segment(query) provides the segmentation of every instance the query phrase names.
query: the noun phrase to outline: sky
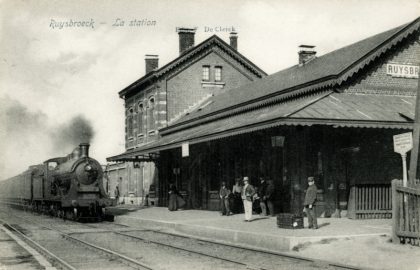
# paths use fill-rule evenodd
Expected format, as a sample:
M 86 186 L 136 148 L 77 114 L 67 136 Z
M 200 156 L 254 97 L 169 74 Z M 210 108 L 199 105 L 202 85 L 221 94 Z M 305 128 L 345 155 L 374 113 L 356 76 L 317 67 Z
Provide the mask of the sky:
M 420 0 L 317 0 L 282 0 L 222 0 L 207 1 L 199 0 L 157 0 L 149 1 L 115 0 L 64 1 L 24 0 L 0 0 L 0 180 L 23 172 L 29 165 L 38 164 L 51 157 L 67 155 L 75 146 L 78 137 L 68 133 L 87 126 L 91 145 L 91 155 L 104 165 L 107 157 L 122 153 L 124 149 L 124 101 L 118 97 L 118 92 L 145 74 L 144 54 L 159 54 L 159 65 L 163 66 L 178 56 L 178 37 L 175 27 L 197 27 L 195 39 L 196 45 L 215 33 L 228 43 L 230 30 L 215 32 L 220 28 L 234 28 L 238 33 L 238 51 L 269 74 L 296 64 L 298 47 L 302 44 L 316 45 L 317 56 L 414 20 L 420 13 Z M 129 26 L 131 20 L 156 22 L 152 25 Z M 63 22 L 87 22 L 80 27 L 65 27 Z M 208 32 L 209 27 L 215 31 Z

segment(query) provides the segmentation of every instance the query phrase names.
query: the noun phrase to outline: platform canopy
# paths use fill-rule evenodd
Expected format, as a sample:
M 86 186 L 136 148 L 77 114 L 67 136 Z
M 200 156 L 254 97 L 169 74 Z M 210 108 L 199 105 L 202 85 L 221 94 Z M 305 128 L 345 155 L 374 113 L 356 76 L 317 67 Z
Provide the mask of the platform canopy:
M 247 112 L 230 116 L 214 121 L 189 126 L 183 129 L 179 127 L 172 129 L 170 127 L 161 132 L 161 138 L 155 141 L 113 157 L 109 157 L 107 161 L 133 161 L 142 159 L 160 151 L 180 147 L 184 143 L 194 144 L 214 140 L 278 126 L 290 125 L 299 126 L 326 125 L 336 127 L 410 129 L 411 129 L 414 116 L 415 96 L 392 96 L 337 93 L 333 91 L 326 91 L 279 103 L 271 106 L 267 106 Z

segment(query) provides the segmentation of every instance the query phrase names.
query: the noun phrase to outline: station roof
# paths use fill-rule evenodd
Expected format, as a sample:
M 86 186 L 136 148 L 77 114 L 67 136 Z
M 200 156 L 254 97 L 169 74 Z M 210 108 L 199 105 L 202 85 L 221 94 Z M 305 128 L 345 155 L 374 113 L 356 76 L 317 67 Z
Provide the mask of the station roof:
M 259 107 L 269 103 L 305 93 L 316 91 L 322 88 L 339 86 L 367 65 L 401 42 L 405 38 L 414 32 L 419 30 L 420 22 L 420 17 L 412 22 L 373 36 L 316 58 L 303 65 L 296 65 L 268 76 L 262 79 L 235 89 L 230 90 L 210 98 L 204 107 L 198 110 L 193 111 L 184 116 L 167 128 L 162 129 L 163 134 L 168 130 L 177 130 L 188 126 L 192 123 L 204 122 L 213 119 Z
M 336 93 L 331 90 L 304 96 L 286 102 L 264 107 L 258 110 L 253 110 L 200 125 L 164 136 L 158 140 L 129 151 L 120 155 L 108 158 L 108 161 L 123 160 L 128 160 L 136 156 L 140 156 L 151 153 L 178 147 L 185 143 L 193 144 L 227 137 L 283 125 L 307 126 L 316 125 L 326 125 L 337 127 L 384 128 L 411 129 L 414 116 L 415 96 L 387 96 L 367 95 Z

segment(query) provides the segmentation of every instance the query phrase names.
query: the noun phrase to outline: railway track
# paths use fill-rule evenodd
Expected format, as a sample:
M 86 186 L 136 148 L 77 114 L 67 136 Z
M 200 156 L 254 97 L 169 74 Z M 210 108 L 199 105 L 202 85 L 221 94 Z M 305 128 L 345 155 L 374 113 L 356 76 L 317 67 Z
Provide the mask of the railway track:
M 31 226 L 25 226 L 16 221 L 16 219 L 12 222 L 1 219 L 0 221 L 4 227 L 19 237 L 49 260 L 51 264 L 59 268 L 72 270 L 81 269 L 147 269 L 152 270 L 153 268 L 143 263 L 116 252 L 82 240 L 49 226 L 43 225 L 23 217 L 16 217 L 30 222 Z
M 340 269 L 359 270 L 366 269 L 344 264 L 339 264 L 320 260 L 316 260 L 308 258 L 279 252 L 275 252 L 261 249 L 241 246 L 212 240 L 193 237 L 156 230 L 148 229 L 140 229 L 142 230 L 120 231 L 111 231 L 115 234 L 129 238 L 133 238 L 137 240 L 179 250 L 225 261 L 231 262 L 249 269 L 279 269 L 276 267 L 293 266 L 289 269 L 300 269 L 299 267 L 295 268 L 297 264 L 303 264 L 305 269 Z M 261 257 L 270 257 L 274 262 L 276 259 L 281 261 L 281 265 L 264 265 L 252 263 L 252 259 L 244 260 L 244 256 L 246 258 L 254 257 L 258 257 L 258 260 L 266 260 L 267 258 L 261 259 Z M 231 257 L 224 256 L 225 250 L 219 253 L 213 252 L 221 246 L 236 251 L 227 254 L 237 253 L 243 255 L 235 260 Z M 206 248 L 193 248 L 199 243 L 199 247 L 203 243 L 207 244 Z M 100 229 L 97 226 L 89 224 L 88 226 L 93 228 Z M 127 226 L 122 224 L 112 223 L 115 226 Z M 166 237 L 156 237 L 156 235 L 163 235 Z M 183 243 L 179 245 L 172 243 Z M 185 238 L 188 242 L 188 244 L 185 243 Z M 244 252 L 249 254 L 244 255 Z
M 6 221 L 0 219 L 0 221 L 4 227 L 16 235 L 27 243 L 33 248 L 43 255 L 46 258 L 54 265 L 59 268 L 66 269 L 72 269 L 70 270 L 76 269 L 53 253 L 40 244 L 33 240 L 24 233 L 14 225 L 9 224 L 5 222 Z
M 155 230 L 147 229 L 137 229 L 121 224 L 110 222 L 103 222 L 96 224 L 77 223 L 69 221 L 65 222 L 55 219 L 54 226 L 64 228 L 67 232 L 59 231 L 68 239 L 92 246 L 99 247 L 109 254 L 120 252 L 122 256 L 132 258 L 138 256 L 123 249 L 125 245 L 129 249 L 137 249 L 145 253 L 149 249 L 159 250 L 163 254 L 161 258 L 165 258 L 165 253 L 176 252 L 181 257 L 186 257 L 207 258 L 208 261 L 218 261 L 223 263 L 215 268 L 226 269 L 223 267 L 234 269 L 333 269 L 363 269 L 347 265 L 339 264 L 282 253 L 241 246 L 204 239 Z M 173 269 L 167 267 L 167 265 L 160 265 L 154 268 Z M 123 246 L 113 245 L 109 242 L 114 243 L 127 243 Z M 153 264 L 149 264 L 147 269 L 152 269 Z M 76 226 L 75 231 L 69 228 Z
M 326 261 L 322 260 L 317 260 L 301 256 L 293 255 L 285 253 L 280 252 L 276 252 L 262 249 L 249 247 L 238 245 L 217 241 L 201 238 L 194 237 L 172 233 L 162 231 L 158 230 L 147 229 L 140 232 L 152 232 L 156 234 L 160 234 L 176 238 L 182 238 L 203 243 L 208 243 L 212 245 L 217 245 L 244 251 L 254 252 L 265 255 L 268 255 L 283 259 L 289 259 L 298 262 L 304 262 L 325 268 L 332 269 L 337 269 L 360 270 L 371 270 L 368 268 L 362 268 L 344 264 L 340 264 Z M 126 233 L 116 232 L 117 233 L 127 235 Z M 148 241 L 147 239 L 144 240 Z
M 45 260 L 43 256 L 38 253 L 38 252 L 27 245 L 27 244 L 4 227 L 0 226 L 0 269 L 15 269 L 15 268 L 28 270 L 33 269 L 39 269 L 43 267 L 53 269 L 50 263 Z
M 207 254 L 203 252 L 198 251 L 185 248 L 181 246 L 176 246 L 168 244 L 161 242 L 155 241 L 137 236 L 132 235 L 127 232 L 115 231 L 115 229 L 112 233 L 129 238 L 135 239 L 150 244 L 154 244 L 167 247 L 170 248 L 190 253 L 193 253 L 202 256 L 224 261 L 238 265 L 242 266 L 248 269 L 256 269 L 267 270 L 263 268 L 253 267 L 246 263 L 241 262 L 218 256 Z M 152 231 L 147 229 L 141 230 L 133 230 L 129 232 L 150 232 Z M 96 228 L 98 227 L 91 226 L 91 227 Z
M 95 241 L 87 241 L 74 236 L 75 234 L 82 235 L 94 234 L 100 231 L 99 234 L 116 234 L 117 231 L 102 228 L 99 230 L 97 226 L 69 221 L 64 222 L 59 219 L 48 218 L 49 225 L 42 224 L 46 219 L 41 216 L 36 216 L 32 215 L 28 216 L 19 215 L 19 216 L 14 215 L 14 220 L 19 219 L 23 220 L 27 223 L 36 224 L 38 228 L 28 228 L 27 226 L 13 225 L 9 223 L 18 223 L 15 221 L 7 223 L 3 219 L 3 223 L 11 230 L 16 232 L 38 250 L 55 265 L 60 268 L 65 269 L 165 269 L 195 269 L 196 267 L 179 268 L 163 267 L 159 266 L 153 267 L 140 262 L 124 254 L 118 253 L 109 247 L 93 243 Z M 228 265 L 217 263 L 215 269 L 245 269 L 245 267 L 237 267 L 237 263 L 232 261 Z M 109 226 L 127 229 L 127 226 L 118 224 L 106 223 Z M 137 247 L 142 250 L 150 248 L 151 242 Z M 107 258 L 101 260 L 96 253 L 103 253 Z M 87 227 L 96 229 L 88 233 L 83 229 Z M 60 240 L 60 237 L 70 241 L 65 244 Z M 72 227 L 77 224 L 77 228 L 65 228 L 66 232 L 63 231 L 63 227 Z M 202 263 L 195 257 L 196 266 Z M 89 263 L 82 262 L 83 256 Z M 211 264 L 206 268 L 201 269 L 212 269 Z M 47 237 L 43 231 L 48 231 Z M 125 264 L 130 267 L 121 267 Z M 101 237 L 101 239 L 106 239 L 109 237 Z M 180 261 L 186 259 L 179 257 Z M 161 260 L 166 258 L 162 255 Z M 78 251 L 82 245 L 83 249 Z M 117 259 L 120 263 L 113 261 Z M 40 218 L 42 223 L 38 222 Z M 155 248 L 152 252 L 156 252 Z M 95 254 L 90 251 L 93 250 Z M 221 260 L 227 262 L 227 260 Z
M 147 243 L 151 243 L 184 251 L 200 255 L 227 261 L 246 267 L 248 269 L 259 269 L 263 270 L 280 269 L 277 267 L 290 267 L 290 269 L 301 269 L 298 265 L 305 269 L 346 269 L 357 270 L 362 269 L 352 266 L 328 262 L 320 260 L 315 260 L 303 257 L 287 254 L 240 246 L 208 240 L 198 239 L 192 237 L 165 232 L 154 230 L 142 230 L 140 231 L 123 232 L 115 231 L 114 233 L 122 236 L 134 238 Z M 238 254 L 237 256 L 227 255 L 224 254 Z M 156 235 L 164 235 L 164 237 L 156 237 Z M 171 243 L 182 243 L 182 245 L 173 244 Z M 264 261 L 261 263 L 254 263 L 257 261 Z M 184 244 L 186 239 L 189 244 Z M 220 250 L 221 245 L 224 249 Z M 205 246 L 201 245 L 205 242 Z M 184 241 L 179 240 L 184 238 Z M 227 248 L 230 251 L 226 252 Z

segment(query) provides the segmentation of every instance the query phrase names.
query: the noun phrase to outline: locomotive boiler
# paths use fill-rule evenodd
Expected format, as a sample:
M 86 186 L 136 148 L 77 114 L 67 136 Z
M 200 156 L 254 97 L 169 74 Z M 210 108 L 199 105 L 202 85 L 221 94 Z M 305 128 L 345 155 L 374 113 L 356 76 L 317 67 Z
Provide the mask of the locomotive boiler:
M 69 219 L 78 220 L 85 218 L 108 219 L 112 219 L 112 216 L 106 214 L 106 207 L 115 205 L 115 201 L 109 198 L 103 187 L 103 171 L 101 165 L 94 159 L 89 157 L 89 144 L 81 143 L 72 153 L 65 157 L 58 157 L 49 159 L 42 164 L 30 166 L 28 170 L 19 175 L 0 182 L 0 200 L 5 203 L 16 205 L 24 206 L 39 212 L 47 212 L 55 216 Z

